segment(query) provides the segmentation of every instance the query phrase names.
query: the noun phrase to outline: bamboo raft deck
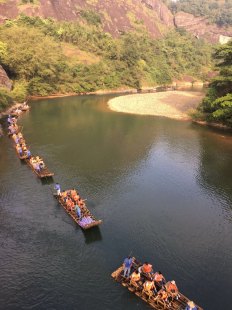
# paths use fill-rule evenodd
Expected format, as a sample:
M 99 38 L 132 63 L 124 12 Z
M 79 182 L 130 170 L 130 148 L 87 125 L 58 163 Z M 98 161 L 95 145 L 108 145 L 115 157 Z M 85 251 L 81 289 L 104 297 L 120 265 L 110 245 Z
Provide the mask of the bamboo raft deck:
M 86 230 L 96 226 L 99 226 L 102 222 L 102 220 L 97 220 L 91 213 L 86 206 L 84 206 L 80 207 L 81 211 L 81 213 L 85 216 L 89 216 L 93 221 L 93 222 L 84 226 L 80 224 L 81 219 L 76 215 L 76 212 L 69 211 L 65 203 L 61 197 L 54 194 L 54 197 L 58 200 L 61 205 L 65 210 L 79 226 L 84 230 Z
M 46 166 L 42 169 L 39 171 L 36 170 L 33 166 L 28 158 L 27 157 L 26 162 L 28 165 L 37 176 L 42 179 L 43 178 L 50 178 L 54 176 L 54 173 L 49 171 L 47 167 Z
M 112 278 L 133 293 L 139 297 L 147 303 L 154 309 L 159 310 L 163 309 L 174 310 L 184 310 L 187 306 L 187 304 L 190 300 L 185 296 L 179 292 L 179 298 L 178 300 L 174 299 L 169 305 L 165 302 L 163 301 L 154 294 L 149 299 L 148 296 L 142 291 L 143 289 L 143 281 L 145 281 L 150 278 L 146 275 L 147 274 L 141 273 L 141 279 L 138 283 L 138 288 L 130 284 L 130 280 L 126 279 L 123 275 L 123 269 L 124 271 L 123 265 L 111 274 Z M 142 264 L 138 262 L 135 258 L 133 258 L 133 262 L 131 270 L 131 273 L 138 269 Z M 198 310 L 202 310 L 204 309 L 196 305 L 196 306 Z M 161 287 L 156 284 L 158 292 Z

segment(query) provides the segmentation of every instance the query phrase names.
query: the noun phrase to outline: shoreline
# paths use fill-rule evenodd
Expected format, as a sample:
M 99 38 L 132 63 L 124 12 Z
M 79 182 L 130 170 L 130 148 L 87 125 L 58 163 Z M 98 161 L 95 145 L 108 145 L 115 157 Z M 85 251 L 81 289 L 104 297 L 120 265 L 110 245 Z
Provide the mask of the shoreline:
M 124 113 L 143 115 L 147 115 L 163 117 L 185 121 L 191 121 L 197 125 L 208 127 L 222 131 L 228 131 L 232 132 L 232 128 L 226 125 L 219 123 L 212 123 L 205 121 L 197 120 L 193 120 L 191 116 L 186 113 L 183 115 L 165 115 L 161 113 L 154 113 L 150 114 L 143 111 L 138 112 L 138 111 L 134 112 L 122 111 L 118 109 L 112 108 L 111 103 L 114 100 L 118 98 L 127 98 L 130 96 L 144 96 L 164 94 L 170 94 L 175 96 L 175 94 L 180 94 L 184 92 L 189 94 L 190 93 L 199 96 L 203 98 L 204 94 L 201 92 L 178 90 L 170 90 L 170 85 L 165 87 L 169 90 L 163 91 L 154 91 L 155 87 L 152 92 L 151 93 L 151 88 L 144 88 L 141 93 L 138 93 L 138 90 L 133 88 L 129 89 L 121 88 L 123 89 L 107 90 L 101 90 L 93 92 L 85 93 L 78 93 L 56 94 L 45 96 L 32 96 L 28 99 L 29 101 L 58 98 L 75 96 L 96 95 L 119 94 L 125 94 L 125 96 L 122 96 L 111 99 L 108 103 L 108 107 L 112 110 L 117 112 Z M 10 114 L 13 109 L 20 107 L 22 103 L 16 102 L 4 111 L 0 112 L 0 121 L 9 114 Z M 192 106 L 189 110 L 196 108 L 196 106 Z M 156 86 L 157 90 L 160 86 Z M 198 101 L 197 105 L 200 103 Z
M 198 105 L 204 96 L 203 92 L 179 91 L 167 91 L 163 92 L 140 94 L 135 94 L 113 98 L 114 99 L 109 100 L 108 105 L 111 110 L 117 112 L 133 114 L 165 117 L 174 119 L 183 120 L 190 120 L 192 119 L 189 115 L 190 110 L 195 109 Z

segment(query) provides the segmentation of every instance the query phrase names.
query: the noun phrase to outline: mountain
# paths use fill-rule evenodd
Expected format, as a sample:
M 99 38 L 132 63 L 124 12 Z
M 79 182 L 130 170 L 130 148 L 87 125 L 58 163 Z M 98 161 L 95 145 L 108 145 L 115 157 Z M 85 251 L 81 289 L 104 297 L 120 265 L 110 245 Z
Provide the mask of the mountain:
M 165 32 L 174 27 L 173 16 L 171 12 L 165 4 L 160 0 L 115 0 L 113 1 L 103 0 L 24 0 L 20 1 L 14 0 L 0 0 L 0 23 L 2 23 L 8 19 L 14 19 L 21 14 L 24 14 L 28 16 L 38 16 L 44 18 L 53 18 L 59 21 L 78 21 L 83 20 L 84 13 L 93 12 L 97 12 L 100 18 L 104 31 L 109 33 L 115 37 L 122 33 L 132 29 L 139 24 L 143 24 L 153 37 L 160 37 Z

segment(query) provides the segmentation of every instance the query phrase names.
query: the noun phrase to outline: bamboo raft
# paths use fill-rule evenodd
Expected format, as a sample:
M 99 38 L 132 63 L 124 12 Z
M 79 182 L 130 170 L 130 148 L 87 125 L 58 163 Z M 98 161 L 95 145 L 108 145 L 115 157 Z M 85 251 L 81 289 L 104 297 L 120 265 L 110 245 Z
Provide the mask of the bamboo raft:
M 54 175 L 54 173 L 50 172 L 46 166 L 39 171 L 36 170 L 30 161 L 29 157 L 28 159 L 27 157 L 26 162 L 28 165 L 37 176 L 42 179 L 42 178 L 46 178 L 53 177 Z
M 54 193 L 54 197 L 58 200 L 61 205 L 65 210 L 79 226 L 84 230 L 86 230 L 96 226 L 99 226 L 102 222 L 102 220 L 97 220 L 91 213 L 86 206 L 81 206 L 80 208 L 83 215 L 83 216 L 87 216 L 91 218 L 94 221 L 84 226 L 81 224 L 81 220 L 76 214 L 76 212 L 71 212 L 73 211 L 68 210 L 67 206 L 62 198 L 63 197 L 58 196 L 55 194 Z
M 147 303 L 154 309 L 159 310 L 163 309 L 174 310 L 184 310 L 187 306 L 187 304 L 190 300 L 185 296 L 179 292 L 179 296 L 178 300 L 176 299 L 172 300 L 170 304 L 168 304 L 164 301 L 159 298 L 158 298 L 157 294 L 153 294 L 149 299 L 149 296 L 144 292 L 143 291 L 143 283 L 149 278 L 146 274 L 142 273 L 141 274 L 141 278 L 139 282 L 137 282 L 138 286 L 138 287 L 133 286 L 130 282 L 131 281 L 123 276 L 123 271 L 124 269 L 122 264 L 116 271 L 114 271 L 111 275 L 114 279 L 116 281 L 120 283 L 130 291 L 139 297 Z M 131 269 L 131 273 L 138 269 L 138 268 L 143 265 L 134 258 L 133 259 L 133 263 Z M 157 282 L 156 285 L 158 293 L 161 288 L 161 286 L 157 285 Z M 198 310 L 202 310 L 204 309 L 196 305 L 196 306 Z

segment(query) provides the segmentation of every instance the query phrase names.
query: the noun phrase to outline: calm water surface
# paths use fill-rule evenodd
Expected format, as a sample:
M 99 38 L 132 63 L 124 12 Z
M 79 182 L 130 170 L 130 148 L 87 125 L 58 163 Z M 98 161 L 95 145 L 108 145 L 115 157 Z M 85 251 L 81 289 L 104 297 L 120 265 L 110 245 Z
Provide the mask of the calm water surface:
M 128 115 L 109 111 L 106 104 L 110 96 L 90 96 L 43 100 L 32 103 L 30 112 L 21 117 L 20 122 L 23 126 L 23 132 L 33 153 L 43 156 L 49 168 L 55 172 L 55 180 L 61 183 L 64 188 L 77 187 L 84 198 L 88 199 L 88 207 L 97 218 L 103 219 L 103 225 L 98 229 L 83 232 L 54 200 L 51 192 L 52 184 L 41 183 L 27 166 L 17 159 L 10 140 L 6 137 L 0 139 L 0 284 L 0 309 L 8 310 L 21 309 L 64 309 L 93 310 L 150 309 L 145 303 L 111 279 L 110 275 L 130 252 L 142 261 L 148 260 L 169 279 L 175 279 L 181 291 L 208 310 L 231 309 L 232 269 L 232 137 L 184 122 L 155 117 Z

